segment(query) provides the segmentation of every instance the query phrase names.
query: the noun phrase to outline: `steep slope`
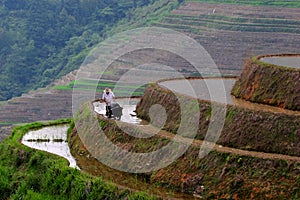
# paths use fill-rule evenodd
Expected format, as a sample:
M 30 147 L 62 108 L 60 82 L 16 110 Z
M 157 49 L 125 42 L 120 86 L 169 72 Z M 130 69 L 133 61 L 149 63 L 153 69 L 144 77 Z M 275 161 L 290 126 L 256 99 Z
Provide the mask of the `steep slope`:
M 297 198 L 299 195 L 298 183 L 299 185 L 299 157 L 280 154 L 258 152 L 258 151 L 241 150 L 238 148 L 229 148 L 225 146 L 215 145 L 212 151 L 206 156 L 202 158 L 198 156 L 204 141 L 196 140 L 192 140 L 192 143 L 185 153 L 178 158 L 171 164 L 161 169 L 145 173 L 141 173 L 138 177 L 150 184 L 161 186 L 164 188 L 175 189 L 175 191 L 193 195 L 187 198 L 222 199 L 220 198 L 251 199 L 272 199 L 277 198 L 288 199 Z M 111 156 L 106 160 L 116 164 L 115 166 L 122 166 L 126 169 L 134 166 L 138 169 L 150 167 L 158 160 L 168 160 L 164 154 L 159 154 L 157 158 L 151 153 L 173 143 L 179 146 L 191 143 L 190 139 L 182 137 L 175 137 L 172 133 L 149 126 L 137 126 L 108 119 L 95 113 L 92 103 L 86 103 L 80 110 L 76 119 L 77 125 L 70 138 L 71 147 L 73 156 L 79 160 L 78 165 L 85 171 L 101 177 L 102 169 L 107 167 L 97 160 L 108 151 L 106 141 L 102 140 L 103 136 L 109 139 L 109 141 L 123 151 L 115 151 L 109 150 Z M 172 103 L 168 101 L 171 95 L 160 88 L 158 92 L 165 96 L 164 101 L 167 107 Z M 142 133 L 153 137 L 141 138 L 134 137 L 128 134 L 128 133 Z M 135 165 L 130 162 L 133 157 L 132 154 L 140 154 L 144 154 L 139 156 Z M 151 104 L 157 103 L 152 98 L 142 100 Z M 141 162 L 143 155 L 149 153 L 147 162 Z M 109 168 L 111 173 L 120 173 L 120 171 Z M 132 174 L 123 172 L 125 177 Z M 173 153 L 176 154 L 179 149 L 175 148 Z M 177 107 L 172 104 L 173 108 Z
M 6 135 L 10 133 L 11 128 L 7 130 L 7 126 L 14 124 L 25 123 L 43 120 L 54 120 L 59 118 L 72 117 L 72 112 L 71 108 L 72 104 L 72 96 L 73 86 L 76 75 L 76 70 L 75 70 L 51 83 L 45 88 L 41 88 L 24 94 L 20 97 L 15 97 L 8 101 L 1 101 L 0 108 L 0 129 L 1 139 L 5 138 Z M 95 38 L 89 34 L 85 34 L 84 38 L 78 37 L 72 38 L 73 43 L 79 45 L 75 57 L 62 54 L 61 57 L 65 61 L 70 61 L 68 65 L 62 64 L 57 65 L 52 63 L 53 67 L 59 69 L 58 71 L 55 69 L 55 74 L 62 70 L 61 75 L 68 72 L 69 70 L 78 68 L 85 57 L 91 49 L 92 43 L 90 44 L 89 42 L 94 41 Z M 154 12 L 148 13 L 144 13 L 144 17 L 146 18 L 151 14 L 167 9 L 168 11 L 170 1 L 160 1 L 147 7 L 138 9 L 140 11 L 144 9 L 154 10 Z M 115 82 L 118 78 L 119 69 L 111 75 L 109 74 L 104 78 L 108 78 L 103 85 L 99 85 L 99 91 L 101 92 L 106 86 L 113 87 Z M 123 96 L 127 96 L 126 89 L 121 91 L 116 95 Z M 83 82 L 82 90 L 86 90 L 87 84 Z M 137 95 L 141 95 L 143 90 L 143 89 L 137 90 Z M 66 48 L 62 52 L 69 52 L 70 48 Z M 107 35 L 114 34 L 106 30 L 105 30 Z M 1 71 L 4 70 L 4 66 L 0 65 Z M 97 87 L 98 82 L 91 83 Z M 100 42 L 99 37 L 96 42 L 96 43 Z M 9 91 L 5 88 L 4 88 L 7 93 Z M 84 45 L 88 42 L 90 45 Z M 132 55 L 126 55 L 130 58 Z M 124 68 L 128 67 L 127 63 Z M 168 62 L 167 58 L 164 62 Z M 1 87 L 6 84 L 1 84 Z M 1 93 L 0 96 L 4 94 L 5 93 Z M 117 33 L 117 30 L 113 31 Z M 18 76 L 22 76 L 19 73 Z M 15 88 L 15 85 L 11 85 Z
M 118 25 L 105 34 L 110 35 L 128 29 L 144 26 L 160 26 L 168 28 L 173 28 L 190 36 L 197 40 L 210 54 L 213 58 L 223 74 L 229 74 L 240 75 L 245 58 L 252 54 L 291 53 L 298 52 L 300 45 L 300 35 L 298 34 L 299 14 L 299 7 L 291 8 L 281 8 L 282 4 L 280 4 L 276 7 L 265 7 L 249 6 L 230 4 L 221 4 L 214 2 L 211 4 L 199 2 L 190 2 L 182 3 L 179 8 L 176 0 L 161 0 L 148 7 L 138 8 L 134 14 L 130 17 L 121 21 Z M 10 102 L 3 102 L 0 106 L 1 118 L 0 123 L 3 125 L 41 120 L 46 120 L 72 116 L 71 109 L 71 98 L 73 83 L 60 81 L 64 86 L 57 87 L 53 90 L 39 90 L 36 95 L 32 94 L 11 100 Z M 170 66 L 187 76 L 192 75 L 199 75 L 194 70 L 190 63 L 176 55 L 166 52 L 151 50 L 140 50 L 142 51 L 131 52 L 113 63 L 111 70 L 105 74 L 105 78 L 115 81 L 127 70 L 132 68 L 132 63 L 142 64 L 155 62 Z M 55 95 L 58 95 L 59 103 L 53 108 Z M 87 54 L 87 50 L 82 56 L 78 61 L 82 59 Z M 80 38 L 73 38 L 75 43 Z M 278 27 L 273 30 L 269 27 Z M 88 84 L 84 83 L 82 89 Z M 46 97 L 53 93 L 52 97 Z M 113 87 L 112 83 L 109 87 Z
M 243 72 L 233 88 L 232 92 L 236 97 L 245 99 L 249 101 L 266 104 L 288 109 L 295 110 L 300 110 L 300 67 L 299 60 L 300 62 L 300 55 L 270 55 L 266 56 L 261 56 L 250 59 L 246 63 Z M 280 66 L 269 63 L 264 62 L 264 60 L 269 58 L 284 58 L 289 63 L 295 63 L 295 69 L 288 66 Z M 288 59 L 289 58 L 292 60 L 288 61 Z
M 0 100 L 6 100 L 38 87 L 44 87 L 52 81 L 78 68 L 90 49 L 106 37 L 107 31 L 122 19 L 128 17 L 138 7 L 144 7 L 153 3 L 153 0 L 136 0 L 132 1 L 122 0 L 100 1 L 93 0 L 89 1 L 73 0 L 56 1 L 48 0 L 8 1 L 0 0 L 0 13 L 1 17 L 0 30 Z

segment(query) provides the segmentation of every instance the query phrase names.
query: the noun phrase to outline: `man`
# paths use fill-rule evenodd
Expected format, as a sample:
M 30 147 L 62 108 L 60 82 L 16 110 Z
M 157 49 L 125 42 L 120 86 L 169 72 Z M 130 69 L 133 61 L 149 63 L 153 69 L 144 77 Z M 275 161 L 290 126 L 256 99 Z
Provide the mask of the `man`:
M 114 96 L 115 97 L 113 92 L 112 92 L 110 88 L 105 88 L 104 92 L 102 96 L 102 100 L 106 103 L 106 116 L 108 116 L 108 118 L 111 118 L 112 114 L 112 110 L 111 108 L 113 100 Z

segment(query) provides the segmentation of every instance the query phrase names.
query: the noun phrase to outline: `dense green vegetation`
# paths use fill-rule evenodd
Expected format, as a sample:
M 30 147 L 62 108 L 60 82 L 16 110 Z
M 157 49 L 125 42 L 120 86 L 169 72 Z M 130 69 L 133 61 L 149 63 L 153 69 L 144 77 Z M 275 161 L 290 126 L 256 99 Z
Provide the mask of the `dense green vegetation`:
M 267 6 L 284 7 L 299 8 L 300 6 L 300 2 L 296 0 L 287 1 L 273 0 L 274 1 L 266 0 L 228 0 L 224 0 L 220 3 L 237 4 L 243 5 L 262 6 Z M 187 1 L 194 2 L 202 2 L 215 3 L 219 3 L 221 2 L 217 0 L 189 0 Z
M 1 18 L 0 27 L 0 100 L 5 100 L 25 92 L 31 89 L 44 86 L 54 79 L 59 77 L 79 67 L 85 57 L 91 48 L 104 38 L 107 37 L 107 32 L 115 24 L 122 19 L 132 16 L 136 8 L 141 8 L 153 3 L 155 0 L 112 0 L 108 1 L 88 0 L 30 0 L 26 1 L 18 0 L 0 0 L 0 14 Z
M 166 15 L 169 15 L 171 11 L 179 7 L 179 5 L 184 1 L 180 0 L 156 0 L 154 3 L 148 6 L 140 7 L 135 9 L 135 11 L 132 16 L 128 17 L 129 18 L 124 18 L 112 29 L 112 33 L 140 27 L 149 26 L 150 26 L 159 21 Z
M 27 130 L 40 128 L 44 126 L 61 124 L 66 123 L 70 123 L 70 119 L 64 119 L 46 123 L 34 123 L 16 127 L 10 137 L 0 144 L 0 156 L 1 160 L 0 167 L 0 199 L 33 199 L 38 200 L 57 199 L 61 200 L 78 199 L 155 199 L 141 192 L 132 193 L 128 190 L 117 188 L 114 184 L 105 182 L 100 178 L 81 173 L 79 170 L 68 167 L 68 162 L 64 159 L 54 155 L 44 152 L 35 150 L 25 146 L 20 143 L 21 137 L 29 131 Z

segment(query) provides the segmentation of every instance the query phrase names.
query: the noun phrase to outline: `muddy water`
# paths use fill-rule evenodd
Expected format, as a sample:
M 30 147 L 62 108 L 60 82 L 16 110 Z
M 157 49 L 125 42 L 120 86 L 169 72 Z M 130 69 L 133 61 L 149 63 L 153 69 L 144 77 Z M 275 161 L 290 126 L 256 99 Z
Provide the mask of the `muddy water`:
M 147 122 L 136 117 L 136 113 L 134 112 L 136 108 L 136 105 L 139 100 L 139 98 L 118 98 L 113 102 L 117 103 L 121 104 L 120 105 L 123 109 L 123 114 L 121 117 L 120 121 L 121 121 L 137 125 L 143 125 L 147 124 Z M 94 108 L 95 112 L 96 112 L 104 116 L 105 116 L 105 103 L 95 102 L 94 104 Z
M 300 115 L 300 111 L 294 111 L 280 108 L 261 104 L 254 103 L 240 99 L 238 99 L 231 95 L 231 90 L 236 80 L 235 78 L 209 78 L 207 79 L 192 79 L 188 80 L 184 79 L 180 80 L 174 80 L 166 81 L 159 83 L 162 86 L 175 92 L 204 100 L 217 102 L 220 103 L 239 106 L 240 107 L 255 110 L 262 110 L 268 112 L 278 113 L 282 113 L 294 115 Z
M 207 79 L 188 79 L 172 80 L 159 83 L 162 86 L 175 92 L 197 98 L 209 101 L 213 101 L 221 103 L 233 104 L 233 101 L 229 92 L 233 86 L 236 80 L 236 79 L 231 78 L 226 79 L 216 78 L 209 78 Z
M 41 129 L 37 130 L 30 131 L 25 135 L 23 136 L 22 141 L 23 144 L 29 147 L 40 150 L 55 154 L 65 158 L 69 161 L 70 165 L 68 166 L 75 168 L 77 168 L 76 162 L 72 155 L 71 155 L 67 140 L 67 130 L 69 127 L 69 125 L 63 125 L 59 126 L 55 126 L 45 127 Z
M 274 56 L 270 57 L 264 57 L 260 59 L 263 62 L 272 64 L 276 65 L 289 67 L 294 68 L 300 68 L 300 56 Z

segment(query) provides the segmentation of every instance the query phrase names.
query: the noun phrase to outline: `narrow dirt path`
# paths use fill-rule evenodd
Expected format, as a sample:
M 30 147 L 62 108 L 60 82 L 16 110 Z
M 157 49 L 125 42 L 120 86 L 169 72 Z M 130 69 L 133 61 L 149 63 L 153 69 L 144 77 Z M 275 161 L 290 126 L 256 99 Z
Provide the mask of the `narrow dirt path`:
M 179 136 L 178 135 L 175 139 L 175 135 L 167 131 L 163 130 L 161 130 L 151 125 L 138 126 L 138 125 L 131 124 L 120 122 L 119 125 L 122 129 L 122 126 L 134 126 L 134 128 L 139 130 L 146 134 L 159 136 L 160 137 L 173 140 L 177 142 L 180 142 L 190 144 L 194 146 L 200 147 L 202 146 L 204 142 L 209 143 L 206 141 L 200 140 L 187 138 Z M 216 144 L 215 144 L 213 148 L 213 150 L 224 153 L 230 153 L 239 155 L 244 156 L 248 156 L 260 158 L 265 159 L 280 159 L 289 161 L 293 161 L 300 162 L 300 157 L 294 156 L 285 155 L 283 154 L 269 153 L 254 151 L 250 151 L 233 148 L 223 146 Z
M 264 104 L 255 103 L 251 102 L 241 99 L 239 99 L 231 95 L 231 90 L 233 86 L 237 79 L 238 78 L 216 78 L 212 77 L 214 78 L 210 78 L 200 79 L 198 78 L 171 80 L 164 81 L 159 83 L 160 86 L 178 93 L 205 100 L 210 101 L 212 96 L 217 96 L 218 103 L 223 103 L 257 111 L 262 111 L 276 113 L 283 113 L 289 115 L 300 116 L 300 111 L 295 111 L 281 108 Z M 220 94 L 216 92 L 220 86 L 224 86 L 224 91 L 221 91 Z M 210 90 L 207 90 L 209 86 Z M 221 96 L 225 94 L 225 97 Z
M 175 137 L 176 136 L 172 133 L 164 130 L 160 130 L 160 129 L 151 125 L 143 125 L 136 123 L 136 120 L 133 120 L 132 123 L 127 118 L 126 122 L 120 121 L 118 121 L 118 125 L 121 129 L 126 130 L 124 129 L 129 130 L 126 128 L 130 127 L 141 132 L 146 135 L 153 136 L 155 135 L 164 138 L 173 140 L 177 142 L 181 142 L 193 145 L 194 146 L 200 147 L 204 144 L 202 143 L 210 144 L 206 141 L 200 140 L 187 138 L 179 136 Z M 280 159 L 290 161 L 295 161 L 300 162 L 300 157 L 281 154 L 272 153 L 268 153 L 255 151 L 251 151 L 234 148 L 224 146 L 216 144 L 212 144 L 208 146 L 213 146 L 213 150 L 220 152 L 226 153 L 230 153 L 245 156 L 250 156 L 265 159 Z M 295 114 L 295 116 L 299 116 L 300 112 L 292 111 L 293 112 L 288 114 Z M 98 114 L 102 115 L 104 115 L 99 112 L 97 112 Z M 120 98 L 119 101 L 121 100 L 122 103 L 122 98 Z M 264 107 L 264 105 L 261 106 Z

